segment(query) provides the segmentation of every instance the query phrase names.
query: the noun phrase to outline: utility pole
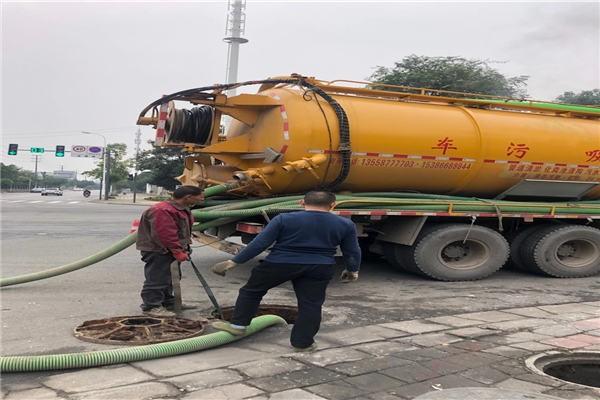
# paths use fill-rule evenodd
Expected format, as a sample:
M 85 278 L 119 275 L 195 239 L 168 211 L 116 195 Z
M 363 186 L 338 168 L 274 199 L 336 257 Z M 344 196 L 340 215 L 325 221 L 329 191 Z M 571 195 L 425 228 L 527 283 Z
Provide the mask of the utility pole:
M 39 187 L 37 186 L 38 182 L 38 155 L 35 155 L 35 163 L 34 180 L 34 187 Z
M 134 142 L 136 146 L 134 173 L 133 180 L 133 203 L 137 202 L 136 201 L 136 195 L 137 191 L 136 184 L 138 168 L 141 139 L 141 131 L 138 127 L 138 129 L 136 133 L 136 138 Z
M 236 83 L 238 79 L 239 46 L 249 41 L 241 36 L 245 33 L 245 16 L 246 0 L 229 0 L 228 5 L 228 14 L 226 26 L 226 36 L 223 40 L 229 44 L 228 51 L 226 83 Z M 237 90 L 233 89 L 227 92 L 229 96 L 234 96 Z
M 104 191 L 104 196 L 105 200 L 109 200 L 110 184 L 110 151 L 107 147 L 105 150 L 104 171 L 105 176 L 104 177 L 104 182 L 105 186 Z

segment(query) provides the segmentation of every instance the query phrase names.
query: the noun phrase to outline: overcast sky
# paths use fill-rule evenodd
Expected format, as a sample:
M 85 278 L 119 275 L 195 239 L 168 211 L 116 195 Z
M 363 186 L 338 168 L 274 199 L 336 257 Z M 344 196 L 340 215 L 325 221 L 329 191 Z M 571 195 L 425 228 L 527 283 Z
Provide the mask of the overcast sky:
M 2 161 L 33 169 L 32 156 L 25 151 L 16 156 L 7 156 L 8 143 L 18 143 L 21 148 L 79 144 L 102 145 L 101 137 L 79 134 L 83 130 L 103 133 L 110 142 L 125 142 L 132 151 L 137 116 L 142 108 L 161 95 L 184 89 L 224 82 L 227 51 L 227 44 L 223 42 L 228 2 L 162 2 L 31 3 L 2 1 Z M 507 76 L 529 75 L 528 92 L 532 98 L 551 100 L 564 91 L 581 91 L 600 87 L 600 22 L 598 2 L 394 2 L 264 2 L 248 0 L 246 34 L 249 43 L 241 46 L 239 80 L 258 79 L 295 72 L 324 79 L 364 80 L 370 76 L 376 66 L 388 66 L 408 55 L 453 56 L 501 61 L 495 67 Z M 61 169 L 83 171 L 93 167 L 94 161 L 67 157 L 59 160 L 51 153 L 43 156 L 39 166 L 40 172 Z M 155 134 L 145 126 L 142 130 L 144 143 Z

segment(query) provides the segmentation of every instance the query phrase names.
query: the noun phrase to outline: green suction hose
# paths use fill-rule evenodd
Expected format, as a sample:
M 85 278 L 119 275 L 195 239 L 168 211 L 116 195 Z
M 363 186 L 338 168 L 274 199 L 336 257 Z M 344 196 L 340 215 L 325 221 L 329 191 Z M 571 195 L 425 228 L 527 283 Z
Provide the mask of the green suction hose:
M 557 215 L 575 213 L 589 215 L 600 215 L 600 201 L 590 201 L 567 203 L 526 203 L 496 200 L 489 200 L 465 197 L 412 193 L 374 192 L 372 193 L 342 194 L 336 196 L 339 202 L 338 209 L 362 210 L 377 207 L 393 210 L 428 211 L 433 212 L 446 212 L 450 210 L 457 212 L 487 212 L 496 213 L 500 212 L 546 214 L 553 213 Z M 265 199 L 245 200 L 236 200 L 232 203 L 220 204 L 193 210 L 194 217 L 203 223 L 194 226 L 193 230 L 200 231 L 244 218 L 302 209 L 297 201 L 303 196 L 283 196 Z M 98 253 L 75 262 L 49 270 L 13 277 L 0 279 L 0 287 L 13 285 L 52 277 L 80 269 L 101 261 L 123 250 L 135 242 L 136 234 L 131 234 L 110 247 Z M 236 183 L 211 187 L 205 190 L 206 197 L 220 194 L 237 187 Z
M 95 254 L 89 256 L 77 261 L 58 267 L 46 270 L 23 275 L 5 278 L 0 279 L 0 287 L 9 286 L 48 278 L 55 276 L 64 274 L 83 268 L 101 261 L 114 255 L 135 243 L 137 235 L 136 233 L 132 233 L 111 246 Z
M 95 367 L 154 359 L 178 355 L 208 349 L 232 342 L 253 334 L 273 325 L 287 323 L 281 317 L 273 315 L 265 315 L 254 318 L 248 327 L 245 336 L 234 336 L 225 332 L 218 332 L 197 337 L 162 343 L 124 348 L 91 352 L 29 356 L 6 356 L 0 357 L 0 372 L 4 373 L 11 372 L 28 372 Z
M 204 190 L 204 195 L 206 198 L 218 195 L 237 188 L 240 186 L 238 182 L 229 182 L 231 183 L 227 183 L 213 186 L 209 187 Z

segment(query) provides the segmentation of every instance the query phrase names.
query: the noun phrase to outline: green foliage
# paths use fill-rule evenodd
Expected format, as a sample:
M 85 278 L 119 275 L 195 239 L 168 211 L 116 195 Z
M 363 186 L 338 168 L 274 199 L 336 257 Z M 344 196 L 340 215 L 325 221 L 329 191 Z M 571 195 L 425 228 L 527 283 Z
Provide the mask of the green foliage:
M 163 187 L 168 190 L 174 190 L 176 185 L 181 183 L 173 178 L 182 174 L 184 166 L 184 156 L 180 149 L 153 147 L 152 149 L 140 153 L 139 158 L 138 169 L 149 173 L 147 183 Z
M 595 89 L 591 90 L 586 90 L 576 93 L 571 91 L 567 91 L 557 97 L 556 101 L 563 103 L 571 104 L 586 105 L 600 105 L 600 89 Z
M 110 157 L 109 165 L 110 167 L 110 183 L 117 189 L 128 186 L 127 180 L 129 172 L 128 169 L 131 165 L 131 161 L 126 159 L 127 145 L 123 143 L 107 144 L 107 151 L 109 151 Z M 102 179 L 103 164 L 105 163 L 101 159 L 96 168 L 82 173 L 85 175 L 97 179 Z
M 14 182 L 12 179 L 4 178 L 0 178 L 0 187 L 4 189 L 13 187 L 14 186 Z
M 10 188 L 14 186 L 28 186 L 30 179 L 33 180 L 33 173 L 22 169 L 13 164 L 7 165 L 3 163 L 0 163 L 0 170 L 1 182 L 0 184 L 2 188 Z
M 522 98 L 527 96 L 526 89 L 526 82 L 529 77 L 524 75 L 508 78 L 490 66 L 491 62 L 482 60 L 467 59 L 462 57 L 433 57 L 410 55 L 395 63 L 394 67 L 390 68 L 379 66 L 369 79 L 374 82 L 397 85 L 452 91 L 486 94 L 491 95 Z

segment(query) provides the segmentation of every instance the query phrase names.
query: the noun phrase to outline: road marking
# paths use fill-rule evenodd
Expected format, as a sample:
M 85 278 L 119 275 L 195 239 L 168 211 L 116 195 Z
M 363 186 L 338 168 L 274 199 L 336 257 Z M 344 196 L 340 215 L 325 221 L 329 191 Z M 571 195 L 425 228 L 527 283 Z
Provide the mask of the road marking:
M 36 200 L 38 201 L 29 201 L 30 204 L 39 203 L 44 202 L 40 200 Z
M 51 204 L 62 203 L 62 201 L 52 201 L 48 202 L 48 204 Z
M 26 200 L 14 200 L 10 201 L 10 203 L 16 203 L 23 202 Z
M 78 201 L 72 201 L 68 202 L 68 204 L 76 204 L 80 202 Z

